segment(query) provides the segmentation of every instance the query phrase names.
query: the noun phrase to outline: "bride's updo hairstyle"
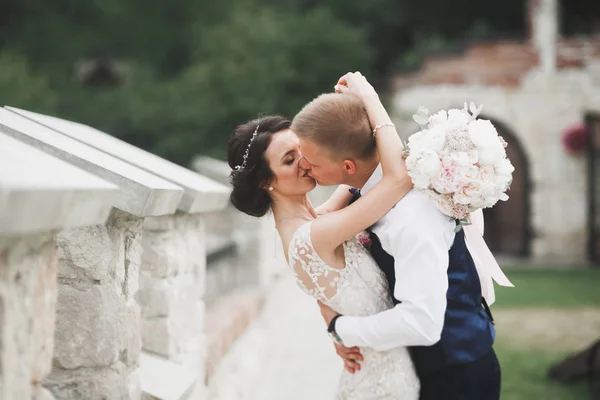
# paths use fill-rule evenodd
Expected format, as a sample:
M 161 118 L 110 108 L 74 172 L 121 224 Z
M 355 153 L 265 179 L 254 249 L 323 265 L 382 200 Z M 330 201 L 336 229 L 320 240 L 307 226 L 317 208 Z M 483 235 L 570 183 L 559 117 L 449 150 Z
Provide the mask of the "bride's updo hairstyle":
M 233 190 L 230 196 L 231 202 L 237 210 L 256 217 L 264 216 L 269 210 L 272 204 L 272 200 L 268 193 L 268 185 L 274 180 L 274 175 L 265 157 L 265 153 L 274 135 L 279 132 L 289 129 L 291 125 L 291 121 L 281 116 L 265 116 L 248 122 L 238 126 L 229 141 L 227 159 L 232 171 L 230 177 Z

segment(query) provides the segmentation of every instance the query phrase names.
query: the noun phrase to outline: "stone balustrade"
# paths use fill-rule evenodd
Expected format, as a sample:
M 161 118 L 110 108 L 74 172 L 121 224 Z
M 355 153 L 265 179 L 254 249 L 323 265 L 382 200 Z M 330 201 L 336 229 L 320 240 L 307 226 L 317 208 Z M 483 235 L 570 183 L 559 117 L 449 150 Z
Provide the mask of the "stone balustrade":
M 205 345 L 204 341 L 205 237 L 202 214 L 225 206 L 229 191 L 226 187 L 87 126 L 14 108 L 0 109 L 0 126 L 6 134 L 90 173 L 118 187 L 108 218 L 61 231 L 55 237 L 58 255 L 58 294 L 53 369 L 43 383 L 57 399 L 139 399 L 144 391 L 145 398 L 202 398 Z M 140 352 L 142 347 L 153 354 Z
M 103 224 L 107 218 L 118 193 L 118 187 L 48 155 L 5 134 L 6 127 L 0 124 L 0 398 L 8 400 L 36 399 L 41 400 L 53 399 L 52 394 L 42 386 L 51 370 L 53 358 L 57 289 L 57 274 L 58 250 L 54 242 L 54 234 L 61 229 L 73 230 L 81 226 Z

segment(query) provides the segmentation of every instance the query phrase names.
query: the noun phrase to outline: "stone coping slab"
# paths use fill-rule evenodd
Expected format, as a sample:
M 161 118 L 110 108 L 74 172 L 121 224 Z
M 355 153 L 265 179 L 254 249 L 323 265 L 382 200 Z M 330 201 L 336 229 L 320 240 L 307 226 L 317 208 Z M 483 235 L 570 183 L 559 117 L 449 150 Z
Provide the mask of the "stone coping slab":
M 183 194 L 183 189 L 159 177 L 94 148 L 80 142 L 45 126 L 4 108 L 0 108 L 0 131 L 84 170 L 118 186 L 120 190 L 113 206 L 138 217 L 154 216 L 174 214 Z
M 189 367 L 181 365 L 154 354 L 141 351 L 140 357 L 140 375 L 141 387 L 143 394 L 157 400 L 180 400 L 186 398 L 198 380 L 203 378 L 198 371 L 195 371 Z
M 231 169 L 228 164 L 229 163 L 207 156 L 197 156 L 194 160 L 192 165 L 195 170 L 204 175 L 208 176 L 208 177 L 225 185 L 230 185 L 229 176 Z
M 0 235 L 19 235 L 94 224 L 103 224 L 106 220 L 119 191 L 117 186 L 45 153 L 10 136 L 0 133 Z
M 105 152 L 165 179 L 185 189 L 178 209 L 184 212 L 195 213 L 217 211 L 226 207 L 229 198 L 230 188 L 188 169 L 146 151 L 108 134 L 87 125 L 55 117 L 7 106 L 7 109 L 43 124 L 72 138 Z

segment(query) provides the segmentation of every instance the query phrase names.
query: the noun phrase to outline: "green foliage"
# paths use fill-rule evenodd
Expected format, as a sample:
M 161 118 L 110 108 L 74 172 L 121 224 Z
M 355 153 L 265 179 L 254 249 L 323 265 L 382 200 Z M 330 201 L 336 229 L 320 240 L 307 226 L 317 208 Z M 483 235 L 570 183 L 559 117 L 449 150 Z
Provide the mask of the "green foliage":
M 70 0 L 4 0 L 0 21 L 0 102 L 87 123 L 141 147 L 182 164 L 187 164 L 196 153 L 224 156 L 228 135 L 237 124 L 260 114 L 281 113 L 291 118 L 304 103 L 320 93 L 330 91 L 340 75 L 348 71 L 361 70 L 383 92 L 388 78 L 399 69 L 418 67 L 422 57 L 432 51 L 444 51 L 469 36 L 475 38 L 487 37 L 495 33 L 523 29 L 524 7 L 519 0 L 482 5 L 474 0 L 460 0 L 451 3 L 440 0 L 342 0 L 315 1 L 311 0 L 181 0 L 174 2 L 150 2 L 143 0 L 108 0 L 89 2 Z M 82 61 L 100 59 L 124 65 L 125 77 L 123 85 L 85 85 L 78 78 Z
M 10 105 L 18 107 L 26 107 L 46 112 L 52 112 L 55 110 L 57 98 L 55 93 L 51 89 L 48 81 L 45 76 L 35 73 L 31 71 L 24 57 L 11 52 L 0 53 L 0 98 L 4 105 Z

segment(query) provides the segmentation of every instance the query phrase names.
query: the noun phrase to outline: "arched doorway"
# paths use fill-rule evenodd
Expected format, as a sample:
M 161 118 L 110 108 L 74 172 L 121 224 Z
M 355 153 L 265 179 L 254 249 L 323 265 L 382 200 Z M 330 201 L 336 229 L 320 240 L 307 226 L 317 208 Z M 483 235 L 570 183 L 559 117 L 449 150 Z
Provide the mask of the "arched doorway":
M 519 257 L 528 256 L 530 251 L 530 232 L 529 217 L 530 213 L 529 194 L 530 187 L 528 162 L 525 154 L 517 138 L 502 124 L 492 120 L 499 134 L 507 143 L 506 153 L 515 168 L 513 179 L 510 189 L 507 193 L 509 198 L 506 202 L 500 201 L 493 208 L 484 209 L 485 223 L 485 229 L 484 238 L 490 249 L 496 255 Z

